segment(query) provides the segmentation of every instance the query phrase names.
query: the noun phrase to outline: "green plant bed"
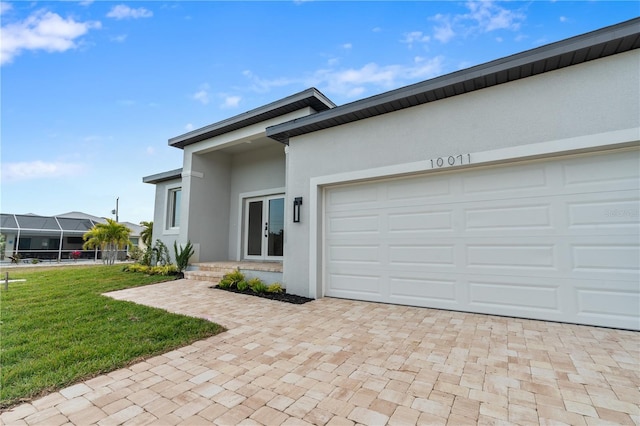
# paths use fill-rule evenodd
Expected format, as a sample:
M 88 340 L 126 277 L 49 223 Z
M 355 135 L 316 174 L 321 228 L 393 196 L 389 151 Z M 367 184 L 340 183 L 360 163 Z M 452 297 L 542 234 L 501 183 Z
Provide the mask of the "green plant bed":
M 268 299 L 273 300 L 295 304 L 302 304 L 315 300 L 310 298 L 309 298 L 292 294 L 289 294 L 284 291 L 278 293 L 272 292 L 257 293 L 250 288 L 243 290 L 239 290 L 235 287 L 224 288 L 217 286 L 213 286 L 209 288 L 215 289 L 254 296 Z
M 275 283 L 268 285 L 258 278 L 253 278 L 246 281 L 245 275 L 238 270 L 225 274 L 216 286 L 211 287 L 211 288 L 249 295 L 285 302 L 296 304 L 304 304 L 315 299 L 312 299 L 287 293 L 280 283 Z
M 0 350 L 1 379 L 0 396 L 0 408 L 6 408 L 89 378 L 120 368 L 155 355 L 161 354 L 224 331 L 223 327 L 205 320 L 170 313 L 163 310 L 112 299 L 102 293 L 170 280 L 175 277 L 124 273 L 119 266 L 78 266 L 74 267 L 30 268 L 10 271 L 10 279 L 26 279 L 25 283 L 9 283 L 9 291 L 0 291 L 0 317 L 2 328 L 2 340 Z

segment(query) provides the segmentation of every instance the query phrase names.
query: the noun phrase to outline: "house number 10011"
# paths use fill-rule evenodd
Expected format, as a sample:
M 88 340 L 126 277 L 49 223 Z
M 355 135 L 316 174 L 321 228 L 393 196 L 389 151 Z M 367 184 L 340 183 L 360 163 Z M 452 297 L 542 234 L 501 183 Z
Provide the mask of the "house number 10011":
M 439 157 L 434 159 L 430 159 L 432 169 L 433 168 L 439 168 L 449 166 L 469 164 L 471 163 L 470 153 L 465 154 L 453 155 L 445 157 Z

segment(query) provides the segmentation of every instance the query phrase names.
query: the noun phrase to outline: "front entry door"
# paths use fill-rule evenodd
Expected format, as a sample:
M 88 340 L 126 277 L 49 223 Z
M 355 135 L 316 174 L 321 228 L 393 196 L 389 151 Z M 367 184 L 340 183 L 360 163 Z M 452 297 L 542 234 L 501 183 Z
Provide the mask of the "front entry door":
M 281 194 L 275 196 L 271 196 L 247 199 L 245 203 L 245 246 L 244 253 L 246 259 L 277 260 L 281 260 L 283 256 L 284 232 L 284 198 Z

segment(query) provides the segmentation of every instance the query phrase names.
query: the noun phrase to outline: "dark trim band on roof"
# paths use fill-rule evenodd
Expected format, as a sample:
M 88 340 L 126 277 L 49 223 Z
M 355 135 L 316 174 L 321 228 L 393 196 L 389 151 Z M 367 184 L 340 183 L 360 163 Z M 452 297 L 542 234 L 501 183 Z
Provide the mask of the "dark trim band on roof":
M 289 138 L 430 102 L 509 82 L 639 48 L 640 44 L 640 17 L 625 22 L 506 57 L 476 66 L 344 105 L 316 114 L 280 124 L 267 128 L 267 136 L 282 143 L 288 144 Z
M 299 110 L 306 107 L 310 107 L 314 110 L 318 112 L 324 111 L 335 107 L 336 105 L 318 90 L 314 88 L 310 88 L 290 96 L 224 120 L 187 133 L 173 138 L 169 139 L 169 145 L 174 147 L 183 148 L 188 145 L 239 129 L 254 124 Z
M 177 179 L 182 177 L 182 168 L 178 168 L 180 169 L 176 169 L 156 174 L 144 177 L 143 178 L 143 183 L 157 184 L 165 181 Z

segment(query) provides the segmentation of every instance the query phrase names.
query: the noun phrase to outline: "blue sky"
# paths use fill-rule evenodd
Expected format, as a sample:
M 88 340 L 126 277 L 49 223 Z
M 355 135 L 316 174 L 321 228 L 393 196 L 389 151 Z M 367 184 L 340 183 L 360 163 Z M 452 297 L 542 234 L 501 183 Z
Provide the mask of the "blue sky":
M 74 210 L 109 218 L 119 196 L 120 220 L 135 222 L 153 219 L 154 186 L 142 183 L 143 176 L 181 167 L 183 151 L 167 146 L 168 139 L 314 86 L 339 105 L 637 17 L 640 7 L 636 1 L 525 1 L 497 2 L 490 1 L 348 2 L 330 1 L 262 2 L 165 1 L 119 2 L 97 0 L 45 2 L 17 1 L 1 2 L 1 212 L 10 213 L 58 214 Z

